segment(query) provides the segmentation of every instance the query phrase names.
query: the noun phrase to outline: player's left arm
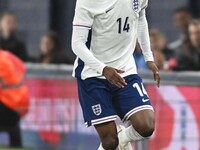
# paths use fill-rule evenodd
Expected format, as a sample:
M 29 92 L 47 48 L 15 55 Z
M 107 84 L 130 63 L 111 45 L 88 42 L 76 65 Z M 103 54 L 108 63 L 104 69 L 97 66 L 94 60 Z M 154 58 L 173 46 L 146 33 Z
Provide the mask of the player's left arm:
M 138 25 L 138 41 L 141 47 L 146 63 L 148 67 L 148 68 L 152 70 L 154 76 L 154 80 L 157 81 L 157 85 L 159 88 L 160 84 L 160 76 L 159 71 L 155 63 L 154 64 L 154 59 L 153 54 L 151 50 L 150 41 L 148 25 L 146 17 L 146 14 L 145 7 L 142 11 L 141 9 Z

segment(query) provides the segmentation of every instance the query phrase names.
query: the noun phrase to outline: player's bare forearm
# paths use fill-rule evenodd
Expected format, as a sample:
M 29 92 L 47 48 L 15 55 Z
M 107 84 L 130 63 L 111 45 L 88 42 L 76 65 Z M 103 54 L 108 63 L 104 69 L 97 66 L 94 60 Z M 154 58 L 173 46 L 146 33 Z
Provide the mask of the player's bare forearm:
M 152 70 L 155 82 L 156 81 L 157 81 L 157 85 L 159 88 L 160 84 L 160 75 L 159 70 L 154 62 L 155 61 L 148 61 L 146 62 L 149 69 Z

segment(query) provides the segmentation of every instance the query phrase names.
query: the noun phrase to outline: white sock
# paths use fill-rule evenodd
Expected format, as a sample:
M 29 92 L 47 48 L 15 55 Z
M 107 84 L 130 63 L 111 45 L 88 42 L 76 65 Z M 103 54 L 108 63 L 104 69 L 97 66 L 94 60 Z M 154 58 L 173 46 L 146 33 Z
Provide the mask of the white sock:
M 147 138 L 141 136 L 132 126 L 132 125 L 128 127 L 129 128 L 124 129 L 120 132 L 118 133 L 119 141 L 120 143 L 124 143 L 125 144 L 132 141 L 137 141 L 142 140 Z
M 98 149 L 99 150 L 105 150 L 102 146 L 102 145 L 101 143 Z
M 132 126 L 131 124 L 129 127 L 122 130 L 118 133 L 119 143 L 125 144 L 125 146 L 128 142 L 137 141 L 143 140 L 148 138 L 146 138 L 141 136 Z M 99 150 L 105 150 L 102 146 L 102 144 L 101 144 L 98 149 Z

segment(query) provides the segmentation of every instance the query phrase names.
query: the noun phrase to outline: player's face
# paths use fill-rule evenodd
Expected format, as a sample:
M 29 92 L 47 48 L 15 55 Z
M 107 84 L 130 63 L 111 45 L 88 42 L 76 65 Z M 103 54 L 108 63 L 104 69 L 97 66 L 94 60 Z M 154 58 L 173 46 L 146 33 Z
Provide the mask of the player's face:
M 6 15 L 2 18 L 1 23 L 1 30 L 5 32 L 11 32 L 15 30 L 17 25 L 16 17 L 12 15 Z
M 193 46 L 196 47 L 200 48 L 200 24 L 198 25 L 190 25 L 189 28 L 189 34 L 190 40 Z
M 41 39 L 40 44 L 40 50 L 42 54 L 47 54 L 51 52 L 54 46 L 54 42 L 48 37 L 47 36 L 43 36 Z

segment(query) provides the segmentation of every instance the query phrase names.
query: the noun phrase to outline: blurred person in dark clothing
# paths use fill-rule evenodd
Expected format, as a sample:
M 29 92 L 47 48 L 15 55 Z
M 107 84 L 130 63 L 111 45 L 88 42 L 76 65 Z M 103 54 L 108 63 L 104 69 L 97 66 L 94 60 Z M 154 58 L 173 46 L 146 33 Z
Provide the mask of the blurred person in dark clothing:
M 56 33 L 52 32 L 48 32 L 47 34 L 43 35 L 40 41 L 40 49 L 39 47 L 40 54 L 38 62 L 40 63 L 47 64 L 72 64 L 73 62 L 71 58 L 66 55 L 66 52 L 62 50 L 62 49 L 59 38 Z
M 15 14 L 11 12 L 6 12 L 2 14 L 0 18 L 0 48 L 4 49 L 8 51 L 9 51 L 14 54 L 22 60 L 25 61 L 29 60 L 28 59 L 27 52 L 25 46 L 25 44 L 18 39 L 15 34 L 15 32 L 17 28 L 17 20 Z
M 200 20 L 194 20 L 189 24 L 188 31 L 188 38 L 185 42 L 184 48 L 180 51 L 177 51 L 175 54 L 175 58 L 176 62 L 175 63 L 175 68 L 174 66 L 173 70 L 183 71 L 187 70 L 188 71 L 200 71 Z
M 187 32 L 187 29 L 189 24 L 193 17 L 193 16 L 189 8 L 187 7 L 179 7 L 181 8 L 177 8 L 174 12 L 173 17 L 174 23 L 178 30 L 180 34 L 178 39 L 170 44 L 169 43 L 169 48 L 173 50 L 178 50 L 182 49 L 184 43 L 182 42 L 184 42 L 187 35 L 186 36 Z
M 151 30 L 150 31 L 150 36 L 151 48 L 153 52 L 154 56 L 155 62 L 158 68 L 161 70 L 164 68 L 164 65 L 167 57 L 169 59 L 172 55 L 172 51 L 166 48 L 166 39 L 164 35 L 158 30 L 154 29 L 153 29 Z

